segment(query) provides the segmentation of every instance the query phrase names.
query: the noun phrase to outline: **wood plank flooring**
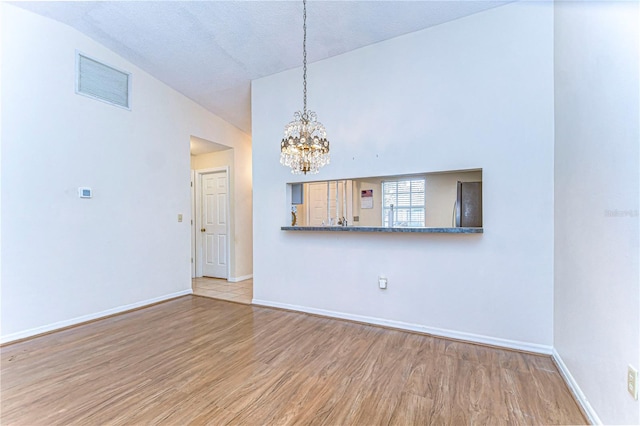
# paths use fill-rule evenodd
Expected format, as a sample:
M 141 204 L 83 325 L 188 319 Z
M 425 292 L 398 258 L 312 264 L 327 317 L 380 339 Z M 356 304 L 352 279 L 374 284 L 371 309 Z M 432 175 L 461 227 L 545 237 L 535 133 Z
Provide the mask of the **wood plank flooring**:
M 200 425 L 448 425 L 583 424 L 587 423 L 550 358 L 348 322 L 194 296 L 186 296 L 165 303 L 0 348 L 0 424 L 5 425 Z

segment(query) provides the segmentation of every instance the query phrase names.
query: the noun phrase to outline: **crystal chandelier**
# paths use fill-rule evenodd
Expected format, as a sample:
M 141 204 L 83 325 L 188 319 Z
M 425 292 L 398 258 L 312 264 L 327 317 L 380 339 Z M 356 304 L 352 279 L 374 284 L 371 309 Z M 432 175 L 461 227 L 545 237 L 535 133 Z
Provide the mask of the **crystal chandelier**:
M 291 168 L 292 174 L 317 174 L 320 167 L 330 163 L 329 142 L 326 137 L 326 132 L 322 123 L 318 122 L 316 112 L 307 111 L 307 83 L 306 79 L 307 73 L 306 32 L 306 0 L 303 1 L 303 111 L 294 112 L 294 120 L 285 126 L 284 135 L 281 145 L 280 163 Z

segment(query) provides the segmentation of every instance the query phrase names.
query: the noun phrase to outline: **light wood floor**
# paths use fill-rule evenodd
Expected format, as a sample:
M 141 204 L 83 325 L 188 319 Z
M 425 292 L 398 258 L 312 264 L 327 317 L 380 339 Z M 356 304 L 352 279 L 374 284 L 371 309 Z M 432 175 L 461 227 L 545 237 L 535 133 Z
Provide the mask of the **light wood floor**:
M 550 358 L 497 349 L 360 324 L 194 296 L 186 297 L 1 348 L 0 423 L 4 425 L 145 425 L 149 424 L 276 425 L 294 424 L 327 425 L 455 425 L 582 424 L 586 422 Z
M 246 304 L 251 304 L 253 295 L 253 279 L 233 283 L 223 279 L 201 277 L 192 279 L 192 286 L 193 294 L 197 295 Z

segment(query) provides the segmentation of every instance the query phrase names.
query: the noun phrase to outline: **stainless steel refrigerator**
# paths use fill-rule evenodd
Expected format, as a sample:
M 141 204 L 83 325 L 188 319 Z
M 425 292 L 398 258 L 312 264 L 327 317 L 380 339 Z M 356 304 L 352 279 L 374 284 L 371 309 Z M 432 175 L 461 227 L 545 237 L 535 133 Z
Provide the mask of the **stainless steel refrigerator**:
M 456 215 L 456 227 L 483 227 L 482 210 L 482 182 L 463 182 L 457 181 L 457 188 Z

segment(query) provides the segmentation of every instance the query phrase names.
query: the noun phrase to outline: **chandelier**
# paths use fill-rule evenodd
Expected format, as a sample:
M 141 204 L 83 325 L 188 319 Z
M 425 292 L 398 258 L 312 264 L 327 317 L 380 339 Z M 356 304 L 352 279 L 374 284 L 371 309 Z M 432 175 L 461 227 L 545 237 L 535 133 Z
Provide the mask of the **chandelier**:
M 307 111 L 307 80 L 306 25 L 306 0 L 303 0 L 303 111 L 294 112 L 294 120 L 286 125 L 281 145 L 280 163 L 291 168 L 292 174 L 318 174 L 320 167 L 330 163 L 329 142 L 326 137 L 326 131 L 322 123 L 318 122 L 316 112 Z

